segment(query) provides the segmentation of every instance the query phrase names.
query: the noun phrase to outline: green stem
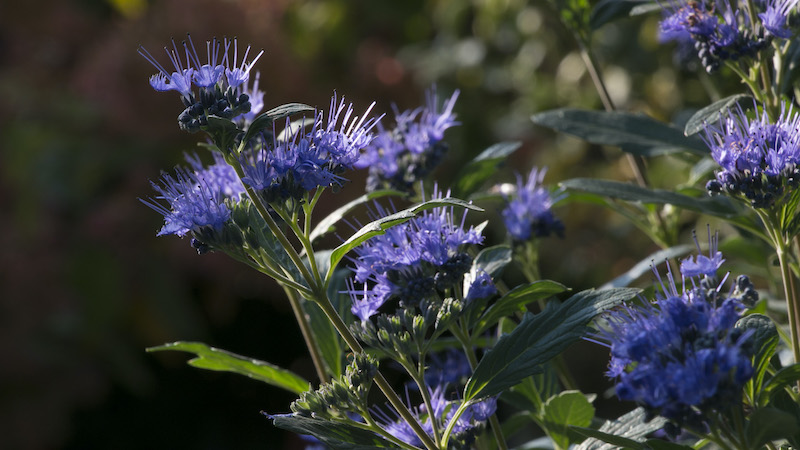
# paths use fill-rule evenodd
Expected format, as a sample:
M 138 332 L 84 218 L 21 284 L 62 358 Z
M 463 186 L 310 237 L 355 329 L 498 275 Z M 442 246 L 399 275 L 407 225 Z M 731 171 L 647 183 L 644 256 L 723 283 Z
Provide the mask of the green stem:
M 459 320 L 458 324 L 454 324 L 451 328 L 454 336 L 459 340 L 466 355 L 473 373 L 478 364 L 478 361 L 466 328 L 463 323 Z M 495 413 L 489 417 L 489 425 L 492 431 L 498 450 L 507 450 L 506 442 L 498 419 Z
M 375 376 L 374 382 L 384 394 L 389 402 L 395 409 L 404 421 L 406 421 L 423 444 L 429 450 L 436 450 L 439 448 L 427 433 L 423 429 L 418 421 L 394 391 L 389 383 L 382 374 L 378 371 Z M 324 293 L 317 293 L 317 303 L 353 352 L 360 353 L 365 351 L 356 338 L 352 334 Z
M 469 406 L 469 402 L 462 402 L 461 404 L 454 414 L 444 431 L 443 434 L 440 445 L 440 448 L 447 448 L 448 441 L 451 434 L 458 420 L 463 414 Z
M 321 384 L 328 378 L 325 369 L 324 360 L 322 359 L 320 350 L 310 325 L 310 321 L 308 316 L 305 312 L 295 292 L 287 287 L 283 286 L 288 298 L 296 319 L 299 325 L 305 342 L 308 349 Z
M 400 362 L 407 371 L 420 390 L 421 395 L 426 408 L 429 414 L 434 440 L 439 441 L 440 437 L 440 433 L 438 421 L 433 416 L 433 405 L 430 393 L 424 381 L 424 364 L 425 354 L 419 354 L 419 362 L 418 367 L 414 368 L 412 364 L 406 365 L 407 361 Z

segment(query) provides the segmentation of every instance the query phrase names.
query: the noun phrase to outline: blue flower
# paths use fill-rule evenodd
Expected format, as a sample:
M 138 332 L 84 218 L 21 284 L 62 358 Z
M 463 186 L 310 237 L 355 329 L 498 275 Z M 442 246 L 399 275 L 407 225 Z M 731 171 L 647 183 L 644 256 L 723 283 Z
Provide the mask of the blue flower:
M 793 34 L 791 30 L 787 28 L 788 17 L 791 11 L 797 4 L 799 0 L 772 0 L 765 2 L 766 6 L 765 12 L 757 14 L 762 24 L 767 31 L 774 36 L 779 38 L 786 39 L 790 38 Z
M 438 97 L 435 86 L 426 91 L 426 106 L 398 113 L 395 107 L 395 127 L 389 130 L 380 125 L 378 137 L 365 150 L 356 167 L 369 169 L 369 176 L 367 182 L 367 190 L 371 191 L 383 188 L 389 188 L 410 191 L 414 183 L 420 180 L 428 174 L 439 164 L 448 148 L 442 140 L 446 130 L 458 124 L 453 109 L 460 91 L 455 91 L 451 97 L 445 101 L 440 112 Z
M 368 320 L 388 299 L 397 298 L 405 305 L 412 306 L 427 298 L 436 297 L 439 293 L 454 289 L 462 283 L 464 275 L 471 269 L 472 259 L 464 250 L 466 244 L 480 244 L 483 239 L 481 232 L 472 227 L 465 229 L 466 210 L 459 221 L 455 218 L 453 208 L 435 208 L 424 212 L 408 222 L 389 228 L 385 234 L 374 237 L 354 250 L 357 256 L 354 260 L 354 281 L 370 287 L 348 289 L 353 303 L 352 312 L 363 321 Z M 376 206 L 378 216 L 386 216 L 388 212 L 380 206 Z M 442 198 L 442 193 L 435 191 L 432 199 Z
M 517 241 L 525 241 L 533 237 L 544 237 L 553 233 L 562 236 L 564 228 L 562 222 L 554 216 L 551 210 L 554 202 L 560 200 L 560 197 L 553 198 L 548 190 L 541 185 L 547 169 L 540 170 L 534 167 L 529 174 L 526 183 L 521 175 L 517 174 L 517 183 L 515 195 L 506 195 L 507 206 L 502 212 L 504 222 L 510 236 Z
M 304 133 L 300 131 L 292 132 L 283 140 L 273 139 L 270 148 L 265 147 L 257 151 L 245 153 L 240 159 L 245 176 L 243 181 L 261 193 L 268 202 L 283 200 L 291 198 L 299 199 L 307 192 L 317 188 L 341 185 L 345 180 L 340 174 L 347 170 L 352 169 L 360 154 L 360 150 L 371 142 L 373 137 L 370 132 L 377 120 L 368 116 L 374 104 L 369 107 L 361 118 L 354 116 L 352 105 L 340 100 L 334 95 L 327 115 L 317 111 L 311 131 Z M 291 129 L 287 120 L 287 130 Z
M 800 115 L 791 109 L 784 107 L 776 123 L 772 123 L 765 113 L 756 110 L 751 120 L 739 106 L 734 110 L 730 110 L 722 117 L 717 125 L 706 125 L 704 140 L 711 150 L 712 157 L 722 168 L 716 172 L 716 179 L 709 182 L 706 188 L 713 194 L 724 192 L 732 196 L 743 198 L 756 208 L 769 208 L 778 203 L 800 180 L 798 166 L 800 159 Z
M 682 276 L 688 278 L 697 277 L 704 275 L 711 278 L 715 277 L 718 270 L 724 262 L 722 252 L 717 250 L 718 244 L 718 232 L 712 238 L 709 227 L 708 235 L 709 247 L 709 256 L 707 257 L 701 254 L 699 243 L 696 236 L 693 231 L 694 236 L 694 240 L 699 254 L 694 259 L 691 255 L 681 262 L 680 269 Z
M 157 91 L 177 90 L 181 95 L 185 108 L 178 118 L 180 128 L 194 133 L 207 125 L 209 116 L 216 116 L 228 119 L 237 118 L 253 119 L 246 116 L 252 109 L 250 95 L 259 96 L 263 107 L 263 94 L 254 87 L 252 91 L 247 89 L 247 85 L 252 67 L 263 54 L 263 50 L 248 62 L 247 58 L 250 53 L 250 46 L 245 51 L 241 64 L 238 60 L 238 41 L 225 39 L 221 42 L 215 38 L 206 42 L 206 58 L 201 58 L 190 36 L 187 35 L 187 40 L 182 43 L 182 51 L 173 40 L 171 49 L 164 47 L 175 71 L 170 71 L 163 66 L 143 47 L 139 47 L 139 53 L 159 71 L 150 78 L 150 84 Z
M 680 294 L 669 271 L 666 285 L 656 271 L 662 290 L 655 302 L 651 303 L 644 299 L 641 306 L 625 306 L 608 314 L 609 329 L 603 333 L 610 342 L 611 358 L 607 375 L 617 379 L 616 392 L 619 398 L 641 404 L 652 414 L 658 414 L 672 421 L 677 427 L 702 425 L 704 415 L 713 411 L 719 411 L 738 402 L 744 384 L 752 375 L 750 334 L 734 327 L 743 310 L 743 300 L 734 296 L 726 298 L 719 294 L 719 287 L 710 289 L 700 280 L 692 279 L 691 288 L 686 285 Z
M 475 299 L 481 299 L 490 297 L 494 295 L 498 292 L 496 287 L 490 275 L 484 271 L 480 271 L 478 274 L 465 277 L 465 300 L 468 302 Z
M 230 218 L 231 212 L 224 202 L 225 197 L 219 187 L 202 178 L 196 173 L 184 168 L 177 168 L 175 177 L 167 174 L 162 175 L 161 184 L 152 183 L 153 188 L 160 194 L 156 199 L 165 201 L 167 206 L 151 201 L 141 200 L 147 205 L 164 216 L 165 223 L 157 236 L 172 234 L 183 236 L 190 232 L 200 232 L 202 228 L 209 227 L 217 231 L 221 230 L 225 222 Z
M 472 374 L 472 370 L 465 354 L 461 351 L 450 349 L 444 352 L 429 354 L 429 362 L 424 374 L 425 383 L 429 386 L 456 386 L 461 384 Z

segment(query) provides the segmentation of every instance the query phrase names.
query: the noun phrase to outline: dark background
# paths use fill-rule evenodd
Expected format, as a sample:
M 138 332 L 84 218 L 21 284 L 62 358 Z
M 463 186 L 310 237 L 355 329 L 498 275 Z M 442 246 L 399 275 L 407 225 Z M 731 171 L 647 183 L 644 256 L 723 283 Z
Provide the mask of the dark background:
M 420 105 L 423 90 L 435 81 L 446 96 L 456 88 L 463 90 L 455 109 L 463 125 L 446 133 L 452 150 L 435 177 L 445 187 L 454 174 L 451 170 L 497 141 L 519 139 L 525 143 L 495 180 L 511 182 L 513 170 L 526 172 L 534 165 L 550 165 L 547 183 L 583 175 L 628 180 L 631 176 L 618 150 L 594 147 L 531 125 L 530 114 L 560 106 L 601 107 L 570 36 L 545 1 L 504 1 L 188 0 L 42 0 L 0 4 L 0 449 L 303 448 L 298 439 L 273 428 L 259 411 L 286 412 L 293 395 L 236 375 L 204 371 L 185 366 L 186 354 L 145 354 L 144 348 L 178 340 L 195 340 L 281 365 L 313 380 L 314 373 L 289 307 L 277 285 L 220 254 L 198 256 L 185 239 L 154 237 L 162 218 L 137 200 L 152 195 L 148 181 L 181 162 L 184 151 L 194 151 L 199 136 L 180 132 L 175 119 L 182 108 L 176 93 L 156 93 L 146 81 L 156 70 L 135 52 L 140 44 L 166 62 L 161 47 L 190 33 L 196 42 L 227 35 L 266 52 L 257 65 L 267 108 L 292 101 L 326 106 L 334 89 L 362 110 L 375 99 L 380 112 L 389 112 L 392 101 L 402 109 Z M 594 44 L 617 105 L 668 120 L 686 107 L 706 105 L 709 96 L 694 75 L 672 68 L 671 49 L 656 43 L 656 16 L 621 21 L 594 33 Z M 601 284 L 656 249 L 634 226 L 596 206 L 569 204 L 556 210 L 567 226 L 566 238 L 543 243 L 542 274 L 577 290 Z M 582 342 L 568 354 L 584 391 L 601 394 L 600 415 L 626 408 L 601 399 L 609 384 L 601 374 L 607 359 L 600 347 Z M 363 189 L 364 174 L 352 174 L 352 184 L 325 204 L 340 205 Z M 653 164 L 653 183 L 670 185 L 671 173 Z M 503 231 L 498 222 L 487 231 L 489 244 L 503 242 Z M 487 213 L 473 219 L 496 218 L 500 205 L 487 205 Z

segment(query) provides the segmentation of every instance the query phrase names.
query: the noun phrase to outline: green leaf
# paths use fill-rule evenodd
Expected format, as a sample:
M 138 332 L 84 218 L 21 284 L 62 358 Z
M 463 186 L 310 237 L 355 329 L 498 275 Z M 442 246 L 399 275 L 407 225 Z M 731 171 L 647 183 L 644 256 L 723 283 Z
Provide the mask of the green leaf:
M 714 123 L 718 122 L 722 112 L 726 111 L 730 108 L 735 105 L 741 100 L 750 97 L 744 94 L 736 94 L 717 101 L 697 111 L 688 121 L 684 129 L 684 133 L 687 137 L 693 135 L 703 130 L 707 123 Z
M 721 196 L 696 198 L 661 189 L 649 189 L 631 184 L 607 180 L 584 178 L 576 178 L 561 182 L 560 186 L 567 189 L 599 195 L 604 197 L 622 200 L 630 202 L 638 202 L 646 204 L 669 204 L 683 208 L 724 218 L 733 217 L 739 214 L 738 210 L 732 205 L 728 199 Z
M 651 3 L 647 0 L 601 0 L 592 8 L 590 19 L 590 27 L 595 30 L 608 23 L 618 19 L 630 16 L 630 11 L 636 6 Z
M 212 115 L 207 117 L 207 125 L 202 126 L 201 129 L 209 135 L 218 149 L 223 152 L 230 150 L 237 135 L 241 132 L 235 123 L 228 119 Z
M 522 145 L 521 142 L 514 141 L 512 142 L 501 142 L 493 145 L 482 152 L 465 166 L 461 170 L 457 176 L 454 191 L 457 196 L 467 198 L 472 194 L 489 178 L 496 173 L 497 167 L 502 163 L 506 161 L 508 156 L 518 149 Z
M 648 449 L 657 450 L 694 450 L 694 447 L 689 446 L 671 442 L 657 439 L 648 439 L 645 443 Z
M 738 328 L 752 331 L 754 334 L 750 337 L 753 347 L 756 351 L 753 364 L 754 370 L 754 376 L 748 381 L 746 389 L 750 392 L 750 397 L 757 401 L 756 395 L 761 389 L 762 384 L 771 359 L 775 352 L 779 341 L 779 337 L 777 329 L 773 321 L 763 314 L 751 314 L 739 319 L 735 325 Z
M 797 417 L 793 414 L 774 408 L 759 408 L 750 415 L 745 431 L 750 448 L 759 448 L 764 444 L 771 441 L 788 437 L 800 431 L 800 425 Z
M 480 335 L 490 327 L 496 323 L 501 318 L 517 312 L 524 311 L 527 304 L 549 297 L 567 290 L 565 285 L 549 280 L 540 280 L 525 285 L 521 285 L 511 290 L 489 307 L 480 319 L 472 334 L 476 336 Z
M 245 132 L 242 142 L 247 142 L 265 129 L 271 127 L 275 121 L 288 116 L 302 112 L 315 110 L 316 109 L 308 105 L 299 103 L 289 103 L 274 108 L 256 117 Z
M 543 427 L 548 435 L 554 442 L 557 448 L 564 449 L 568 448 L 570 443 L 569 432 L 570 426 L 586 427 L 590 425 L 595 412 L 595 408 L 582 392 L 576 391 L 565 391 L 548 399 L 544 406 L 542 417 Z
M 667 420 L 662 417 L 656 417 L 649 420 L 646 413 L 643 408 L 639 407 L 614 420 L 606 421 L 598 430 L 602 435 L 591 436 L 597 439 L 590 439 L 585 441 L 576 447 L 575 450 L 609 450 L 617 448 L 616 446 L 604 444 L 597 441 L 612 442 L 603 438 L 609 436 L 627 439 L 627 442 L 633 442 L 637 445 L 630 445 L 630 448 L 642 448 L 640 443 L 644 441 L 645 436 L 663 427 Z
M 776 394 L 786 388 L 791 388 L 792 384 L 800 380 L 800 364 L 794 364 L 781 369 L 772 376 L 764 385 L 759 394 L 758 404 L 768 404 L 771 398 Z
M 659 264 L 666 260 L 682 256 L 694 250 L 694 247 L 689 245 L 681 245 L 657 251 L 649 255 L 623 274 L 603 285 L 601 289 L 616 287 L 625 287 L 629 285 L 645 273 L 649 272 L 654 264 Z
M 609 433 L 585 427 L 571 426 L 570 429 L 581 435 L 601 441 L 613 445 L 607 448 L 614 448 L 638 450 L 646 450 L 645 445 L 635 440 Z M 596 447 L 585 447 L 588 448 L 606 448 L 602 446 L 598 446 Z
M 215 371 L 234 372 L 261 381 L 297 394 L 302 393 L 310 389 L 310 383 L 301 377 L 287 370 L 262 361 L 242 356 L 209 346 L 203 343 L 179 341 L 160 346 L 147 348 L 147 352 L 166 351 L 181 351 L 196 354 L 196 357 L 188 361 L 189 365 L 199 368 Z
M 349 424 L 289 414 L 290 415 L 271 415 L 267 417 L 272 419 L 275 426 L 302 435 L 312 435 L 328 446 L 333 449 L 352 450 L 367 450 L 379 448 L 397 448 L 397 446 L 382 438 L 370 431 L 359 428 Z
M 310 235 L 310 239 L 312 242 L 328 233 L 335 230 L 334 224 L 343 218 L 347 214 L 360 205 L 374 199 L 386 196 L 398 196 L 403 197 L 407 195 L 402 192 L 394 190 L 378 190 L 366 194 L 359 197 L 336 209 L 319 222 Z
M 332 378 L 340 376 L 343 372 L 342 361 L 344 354 L 340 338 L 335 328 L 320 307 L 313 302 L 303 299 L 301 302 L 303 308 L 309 319 L 310 328 L 326 366 L 327 372 Z
M 504 268 L 512 261 L 512 251 L 510 247 L 506 245 L 498 245 L 491 247 L 485 248 L 478 253 L 473 263 L 472 270 L 476 274 L 482 271 L 488 273 L 494 280 L 500 277 Z
M 558 305 L 551 301 L 543 311 L 535 315 L 528 313 L 521 322 L 511 333 L 500 338 L 496 345 L 484 355 L 465 387 L 464 400 L 468 401 L 480 399 L 498 394 L 529 376 L 542 371 L 542 365 L 586 333 L 588 322 L 598 314 L 635 296 L 639 289 L 621 288 L 600 291 L 592 290 L 583 291 L 571 297 L 562 304 Z
M 483 211 L 482 209 L 466 201 L 450 197 L 432 200 L 415 205 L 409 208 L 371 222 L 360 229 L 343 243 L 332 251 L 330 259 L 330 267 L 326 279 L 330 277 L 333 271 L 346 253 L 371 238 L 378 235 L 384 234 L 387 229 L 391 227 L 405 222 L 413 218 L 422 211 L 438 207 L 456 206 L 477 211 Z
M 621 112 L 607 112 L 570 109 L 558 109 L 534 115 L 531 119 L 535 123 L 562 132 L 573 135 L 595 144 L 616 146 L 629 153 L 644 156 L 653 156 L 685 151 L 700 155 L 709 155 L 709 150 L 703 141 L 697 138 L 687 137 L 677 128 L 644 115 Z

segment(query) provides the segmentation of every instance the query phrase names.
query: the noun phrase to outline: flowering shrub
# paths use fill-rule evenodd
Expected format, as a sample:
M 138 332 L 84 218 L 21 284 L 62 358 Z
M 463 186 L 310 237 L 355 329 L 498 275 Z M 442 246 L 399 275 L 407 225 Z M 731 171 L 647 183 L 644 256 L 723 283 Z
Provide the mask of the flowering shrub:
M 186 156 L 188 165 L 152 184 L 157 196 L 143 202 L 165 217 L 159 235 L 189 236 L 198 252 L 220 251 L 277 281 L 285 289 L 318 376 L 310 381 L 286 369 L 196 343 L 179 342 L 152 349 L 190 351 L 196 366 L 244 374 L 298 395 L 287 412 L 266 414 L 275 426 L 310 437 L 310 448 L 504 449 L 515 428 L 537 425 L 555 448 L 599 448 L 601 441 L 629 448 L 695 448 L 707 442 L 728 450 L 800 445 L 797 381 L 800 377 L 800 305 L 797 294 L 797 166 L 798 122 L 792 101 L 782 89 L 788 40 L 793 42 L 796 0 L 734 5 L 727 2 L 663 3 L 662 33 L 668 37 L 692 40 L 703 65 L 711 72 L 725 65 L 741 76 L 755 98 L 751 112 L 733 104 L 741 97 L 727 98 L 698 112 L 685 127 L 688 135 L 704 130 L 701 141 L 651 118 L 615 111 L 599 74 L 594 78 L 608 111 L 557 110 L 536 115 L 532 121 L 598 143 L 620 146 L 627 153 L 638 185 L 608 180 L 572 179 L 553 189 L 543 185 L 545 170 L 534 168 L 512 186 L 495 177 L 495 169 L 520 145 L 506 142 L 490 147 L 462 168 L 455 190 L 462 200 L 427 180 L 448 149 L 444 132 L 456 124 L 457 90 L 440 104 L 436 87 L 427 91 L 425 107 L 395 113 L 393 129 L 386 128 L 371 104 L 361 116 L 336 93 L 325 110 L 294 102 L 267 110 L 254 68 L 263 51 L 250 58 L 250 46 L 239 56 L 237 40 L 206 41 L 206 58 L 201 58 L 192 39 L 165 50 L 174 69 L 167 69 L 145 49 L 138 50 L 158 71 L 149 81 L 155 91 L 177 91 L 185 108 L 177 117 L 181 130 L 205 133 L 214 163 L 206 166 L 198 155 Z M 681 259 L 679 272 L 655 273 L 659 290 L 653 297 L 630 285 L 647 270 L 640 264 L 603 287 L 569 294 L 567 286 L 540 277 L 538 243 L 554 234 L 562 238 L 570 232 L 552 210 L 562 202 L 576 208 L 581 199 L 611 205 L 664 247 L 657 257 L 685 255 L 686 249 L 676 245 L 681 210 L 716 216 L 773 246 L 780 271 L 789 333 L 784 343 L 779 336 L 780 311 L 770 319 L 750 278 L 741 274 L 725 289 L 729 276 L 717 274 L 725 261 L 718 237 L 709 231 L 707 257 L 695 237 L 697 254 Z M 610 348 L 608 376 L 614 380 L 616 397 L 639 407 L 597 427 L 591 395 L 580 393 L 561 354 L 569 345 L 584 338 Z M 706 198 L 650 187 L 642 157 L 653 149 L 718 164 Z M 347 182 L 348 171 L 369 168 L 365 194 L 315 221 L 316 205 Z M 333 249 L 319 249 L 319 238 L 331 232 L 338 221 L 358 223 L 353 210 L 366 203 L 372 218 Z M 586 4 L 567 4 L 563 21 L 572 27 L 589 68 L 596 73 L 585 28 Z M 500 201 L 507 242 L 493 243 L 484 223 L 473 223 L 484 202 Z M 502 273 L 515 260 L 525 282 L 508 287 Z M 399 372 L 402 385 L 388 382 L 385 371 Z M 791 361 L 777 356 L 782 345 L 791 348 Z M 651 433 L 666 435 L 672 442 L 655 439 Z M 497 414 L 507 408 L 520 414 Z

